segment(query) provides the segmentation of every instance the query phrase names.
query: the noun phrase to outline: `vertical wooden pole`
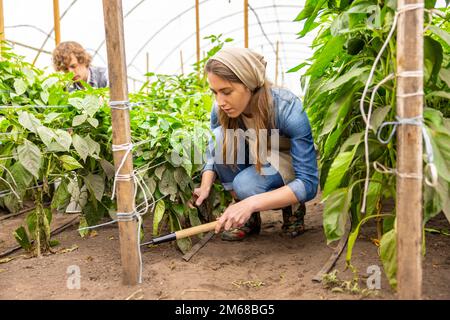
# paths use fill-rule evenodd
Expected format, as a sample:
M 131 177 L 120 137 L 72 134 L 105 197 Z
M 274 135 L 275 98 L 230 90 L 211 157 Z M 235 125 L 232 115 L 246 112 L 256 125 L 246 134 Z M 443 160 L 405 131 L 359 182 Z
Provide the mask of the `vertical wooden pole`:
M 55 42 L 55 46 L 58 46 L 61 41 L 60 21 L 60 15 L 59 4 L 59 0 L 53 0 L 53 6 L 54 22 Z
M 247 48 L 249 47 L 248 30 L 248 0 L 244 0 L 244 42 L 245 48 Z
M 277 41 L 276 44 L 276 57 L 275 74 L 275 86 L 278 86 L 278 76 L 279 72 L 278 67 L 279 69 L 279 41 Z
M 146 73 L 147 75 L 150 71 L 150 63 L 149 65 L 150 59 L 149 54 L 150 53 L 146 52 Z M 149 76 L 147 76 L 147 81 L 149 81 Z
M 110 90 L 110 97 L 111 101 L 128 101 L 127 75 L 125 53 L 122 0 L 103 0 L 103 5 L 108 63 Z M 138 284 L 140 263 L 137 245 L 138 238 L 137 221 L 134 220 L 130 221 L 119 221 L 120 248 L 123 271 L 122 275 L 123 283 L 127 285 L 133 285 Z M 131 144 L 130 121 L 129 110 L 112 109 L 112 125 L 113 145 Z M 131 213 L 134 209 L 134 184 L 132 180 L 126 181 L 117 181 L 117 211 L 123 213 Z M 124 175 L 132 175 L 133 169 L 132 154 L 130 152 L 119 174 Z M 126 151 L 114 152 L 114 160 L 116 171 Z
M 0 0 L 0 58 L 1 56 L 1 46 L 4 44 L 1 42 L 5 41 L 4 24 L 4 15 L 3 4 L 3 0 Z
M 183 54 L 181 49 L 180 51 L 180 58 L 181 70 L 181 74 L 184 74 L 184 69 Z
M 199 0 L 195 0 L 196 19 L 196 51 L 197 63 L 201 62 L 200 61 L 200 23 L 199 18 L 200 20 L 199 13 Z M 200 70 L 198 70 L 198 76 L 200 76 Z
M 398 171 L 396 188 L 397 234 L 397 254 L 398 268 L 397 272 L 398 292 L 399 299 L 420 299 L 422 292 L 422 256 L 421 252 L 422 244 L 422 179 L 407 177 L 403 175 L 422 177 L 422 134 L 420 126 L 410 125 L 399 125 L 397 129 L 397 171 Z M 399 16 L 397 32 L 397 73 L 399 74 L 405 71 L 416 71 L 423 70 L 423 8 L 404 12 Z M 410 97 L 397 96 L 397 115 L 401 118 L 409 118 L 422 116 L 423 95 L 415 95 Z M 400 95 L 419 92 L 423 91 L 423 77 L 397 77 L 397 94 Z M 398 0 L 399 9 L 406 4 L 414 4 L 423 3 L 423 0 Z

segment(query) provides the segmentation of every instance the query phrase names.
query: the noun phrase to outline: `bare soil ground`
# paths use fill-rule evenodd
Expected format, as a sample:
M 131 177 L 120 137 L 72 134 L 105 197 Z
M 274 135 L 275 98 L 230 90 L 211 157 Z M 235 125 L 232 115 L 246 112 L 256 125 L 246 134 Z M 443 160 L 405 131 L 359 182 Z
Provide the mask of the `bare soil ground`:
M 322 227 L 322 206 L 317 198 L 307 204 L 307 232 L 293 239 L 280 236 L 281 222 L 281 213 L 274 211 L 262 213 L 263 226 L 261 234 L 238 243 L 226 242 L 215 236 L 188 262 L 184 261 L 180 252 L 173 243 L 143 249 L 143 283 L 134 287 L 122 285 L 118 230 L 116 225 L 99 228 L 95 236 L 84 238 L 79 237 L 76 225 L 53 237 L 61 242 L 55 249 L 58 253 L 38 258 L 27 258 L 21 250 L 10 256 L 13 260 L 0 263 L 0 299 L 188 299 L 386 299 L 396 299 L 382 270 L 381 289 L 366 297 L 361 292 L 354 294 L 330 291 L 321 284 L 312 282 L 312 278 L 321 268 L 333 251 L 333 246 L 327 246 Z M 439 234 L 426 233 L 427 254 L 423 264 L 423 275 L 424 299 L 450 299 L 450 237 Z M 360 289 L 366 288 L 367 266 L 376 265 L 383 269 L 377 253 L 378 249 L 371 239 L 376 237 L 375 225 L 366 224 L 354 250 L 353 263 L 360 275 Z M 11 233 L 23 222 L 24 215 L 0 221 L 0 253 L 16 245 Z M 70 266 L 79 266 L 81 274 L 80 289 L 68 289 L 67 284 L 70 275 L 66 272 Z M 352 277 L 351 270 L 345 270 L 345 252 L 336 265 L 339 278 L 349 281 Z M 431 226 L 438 228 L 448 228 L 448 221 L 441 215 L 432 220 Z M 73 215 L 55 215 L 53 226 L 58 226 L 71 219 Z M 146 228 L 148 237 L 151 233 L 149 224 Z

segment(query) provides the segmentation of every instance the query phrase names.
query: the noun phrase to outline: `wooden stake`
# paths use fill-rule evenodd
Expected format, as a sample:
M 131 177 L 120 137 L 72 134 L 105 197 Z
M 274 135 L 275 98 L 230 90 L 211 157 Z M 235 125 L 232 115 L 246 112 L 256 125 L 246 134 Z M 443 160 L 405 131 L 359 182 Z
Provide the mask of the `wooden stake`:
M 199 13 L 199 0 L 195 0 L 196 19 L 196 51 L 197 63 L 201 62 L 200 61 L 200 23 L 199 18 L 200 20 Z M 200 70 L 198 70 L 198 74 L 200 77 Z
M 103 0 L 103 9 L 104 13 L 110 90 L 110 97 L 111 101 L 128 101 L 127 75 L 125 53 L 122 0 Z M 120 221 L 119 224 L 120 248 L 123 271 L 122 275 L 123 283 L 127 285 L 134 285 L 138 283 L 140 264 L 137 245 L 138 239 L 137 221 L 133 220 L 128 222 Z M 112 125 L 113 145 L 131 144 L 130 121 L 129 110 L 112 109 Z M 134 184 L 132 180 L 126 181 L 117 181 L 117 211 L 123 213 L 131 213 L 134 209 Z M 133 169 L 132 154 L 130 152 L 120 172 L 121 175 L 132 175 Z M 114 152 L 114 160 L 116 171 L 126 151 Z
M 275 74 L 275 86 L 278 86 L 278 76 L 279 70 L 278 72 L 279 62 L 279 41 L 277 41 L 276 44 L 276 57 Z
M 53 6 L 54 22 L 55 42 L 55 46 L 58 46 L 61 41 L 60 22 L 60 15 L 59 4 L 59 0 L 53 0 Z
M 397 182 L 396 186 L 397 238 L 397 255 L 398 267 L 397 271 L 398 293 L 399 299 L 421 299 L 422 287 L 422 220 L 422 134 L 420 126 L 410 125 L 399 125 L 397 129 Z M 416 9 L 400 14 L 397 29 L 397 73 L 408 71 L 423 71 L 423 9 Z M 397 115 L 401 118 L 422 117 L 423 95 L 416 95 L 411 97 L 397 97 Z M 397 77 L 397 95 L 421 92 L 423 91 L 423 77 Z M 414 4 L 423 3 L 423 0 L 398 0 L 399 9 L 406 4 Z M 405 174 L 421 177 L 420 179 L 405 177 Z
M 248 30 L 248 0 L 244 0 L 244 42 L 245 48 L 247 48 L 249 47 Z
M 181 74 L 184 74 L 184 69 L 183 54 L 181 49 L 180 51 L 180 58 L 181 70 Z

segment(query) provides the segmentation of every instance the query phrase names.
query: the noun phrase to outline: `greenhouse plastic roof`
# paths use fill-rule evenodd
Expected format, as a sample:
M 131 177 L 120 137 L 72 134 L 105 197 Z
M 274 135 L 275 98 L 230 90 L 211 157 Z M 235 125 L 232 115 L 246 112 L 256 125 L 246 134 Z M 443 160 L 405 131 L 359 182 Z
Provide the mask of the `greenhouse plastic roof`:
M 147 70 L 147 52 L 149 59 L 149 72 L 172 74 L 181 72 L 181 51 L 183 58 L 185 72 L 192 71 L 192 64 L 196 61 L 195 8 L 195 0 L 167 0 L 163 1 L 145 0 L 123 0 L 126 57 L 128 66 L 128 76 L 142 81 Z M 291 0 L 249 0 L 249 47 L 263 54 L 268 62 L 267 75 L 270 80 L 275 81 L 275 43 L 279 41 L 280 72 L 278 84 L 287 87 L 300 94 L 299 73 L 285 74 L 286 71 L 304 61 L 312 52 L 310 48 L 311 37 L 297 39 L 297 34 L 301 29 L 301 24 L 293 21 L 301 10 L 305 1 Z M 48 53 L 41 53 L 35 64 L 52 72 L 50 53 L 55 47 L 53 28 L 53 1 L 49 0 L 32 1 L 28 0 L 4 0 L 5 31 L 6 39 L 37 48 L 43 48 Z M 107 66 L 102 1 L 74 0 L 60 0 L 61 30 L 61 41 L 73 40 L 81 43 L 94 57 L 93 65 Z M 201 51 L 209 50 L 210 42 L 202 38 L 211 35 L 223 34 L 223 38 L 233 37 L 234 41 L 227 45 L 244 46 L 244 31 L 243 0 L 200 0 Z M 34 61 L 37 52 L 15 44 L 15 52 L 25 56 L 27 61 Z M 130 81 L 129 86 L 130 90 L 138 89 L 140 82 Z

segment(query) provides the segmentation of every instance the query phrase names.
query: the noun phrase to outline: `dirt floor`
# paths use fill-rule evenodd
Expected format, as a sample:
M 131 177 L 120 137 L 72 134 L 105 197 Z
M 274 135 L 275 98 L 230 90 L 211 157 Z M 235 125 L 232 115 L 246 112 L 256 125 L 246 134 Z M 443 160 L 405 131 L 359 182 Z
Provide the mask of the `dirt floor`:
M 311 280 L 332 253 L 334 244 L 327 247 L 322 227 L 322 206 L 317 199 L 307 204 L 307 232 L 299 237 L 291 239 L 280 236 L 281 212 L 262 212 L 263 226 L 261 234 L 239 243 L 224 242 L 218 237 L 213 238 L 188 262 L 184 261 L 181 254 L 171 242 L 155 247 L 143 249 L 143 284 L 133 287 L 121 285 L 121 269 L 117 225 L 100 228 L 93 236 L 83 239 L 77 234 L 76 225 L 53 237 L 61 242 L 55 249 L 58 253 L 40 258 L 27 258 L 22 250 L 10 255 L 11 261 L 0 260 L 0 299 L 200 299 L 386 299 L 396 299 L 395 295 L 388 283 L 377 254 L 377 248 L 371 240 L 377 235 L 375 226 L 369 224 L 365 226 L 354 250 L 353 262 L 360 275 L 360 289 L 358 293 L 335 292 Z M 426 233 L 427 254 L 424 261 L 423 284 L 424 299 L 450 299 L 450 237 L 440 234 Z M 10 233 L 23 221 L 24 215 L 0 221 L 0 254 L 16 244 Z M 366 288 L 367 268 L 372 265 L 379 266 L 382 272 L 380 290 L 372 291 L 368 297 L 361 290 Z M 342 255 L 336 266 L 339 279 L 352 280 L 351 270 L 345 270 L 345 259 Z M 71 289 L 71 269 L 78 265 L 81 274 L 80 289 Z M 430 225 L 436 228 L 449 228 L 447 220 L 442 215 L 435 218 Z M 73 218 L 73 215 L 57 215 L 53 224 L 56 227 Z

